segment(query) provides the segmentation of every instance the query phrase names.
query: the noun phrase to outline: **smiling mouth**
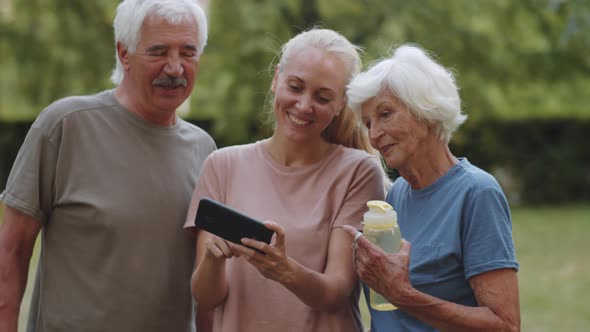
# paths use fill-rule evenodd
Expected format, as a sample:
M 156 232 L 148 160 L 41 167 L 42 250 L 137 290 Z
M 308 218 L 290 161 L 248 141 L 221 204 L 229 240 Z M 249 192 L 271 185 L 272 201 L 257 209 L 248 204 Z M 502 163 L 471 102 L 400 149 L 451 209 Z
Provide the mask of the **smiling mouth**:
M 299 118 L 294 115 L 290 114 L 292 113 L 287 112 L 288 117 L 290 120 L 292 122 L 299 126 L 305 126 L 311 123 L 313 121 L 307 121 Z

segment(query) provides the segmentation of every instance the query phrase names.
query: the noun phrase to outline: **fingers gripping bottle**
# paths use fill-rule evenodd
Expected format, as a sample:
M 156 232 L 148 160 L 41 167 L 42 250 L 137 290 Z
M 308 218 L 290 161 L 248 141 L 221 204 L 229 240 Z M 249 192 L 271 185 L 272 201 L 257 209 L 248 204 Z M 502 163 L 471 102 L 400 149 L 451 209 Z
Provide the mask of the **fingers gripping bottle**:
M 377 200 L 367 201 L 368 210 L 364 215 L 364 228 L 363 235 L 374 244 L 378 246 L 387 253 L 394 253 L 399 251 L 401 244 L 401 234 L 397 222 L 397 215 L 392 206 L 386 202 Z M 371 289 L 369 291 L 370 305 L 374 310 L 385 311 L 395 310 L 397 308 L 387 301 L 383 296 Z

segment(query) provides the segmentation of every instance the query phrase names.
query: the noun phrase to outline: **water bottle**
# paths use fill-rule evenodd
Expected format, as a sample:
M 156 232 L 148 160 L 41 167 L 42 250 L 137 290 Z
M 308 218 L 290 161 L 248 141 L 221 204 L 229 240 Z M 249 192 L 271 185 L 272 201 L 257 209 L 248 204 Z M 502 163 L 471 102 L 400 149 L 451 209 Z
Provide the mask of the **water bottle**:
M 397 222 L 397 215 L 392 206 L 386 202 L 377 200 L 367 201 L 368 211 L 365 213 L 363 222 L 364 226 L 363 236 L 386 252 L 391 253 L 398 252 L 401 245 L 401 234 Z M 387 311 L 394 310 L 397 308 L 387 301 L 383 296 L 371 289 L 369 290 L 370 306 L 374 309 L 380 311 Z

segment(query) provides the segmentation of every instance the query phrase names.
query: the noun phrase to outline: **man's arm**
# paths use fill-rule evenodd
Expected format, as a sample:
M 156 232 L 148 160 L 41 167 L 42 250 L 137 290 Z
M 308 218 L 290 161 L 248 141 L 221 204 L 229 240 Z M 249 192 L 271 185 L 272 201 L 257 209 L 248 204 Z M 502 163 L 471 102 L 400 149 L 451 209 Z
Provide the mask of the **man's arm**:
M 5 332 L 17 332 L 18 316 L 21 302 L 26 285 L 30 259 L 32 254 L 36 238 L 41 228 L 41 223 L 32 217 L 25 214 L 9 206 L 5 206 L 3 223 L 0 227 L 0 331 Z

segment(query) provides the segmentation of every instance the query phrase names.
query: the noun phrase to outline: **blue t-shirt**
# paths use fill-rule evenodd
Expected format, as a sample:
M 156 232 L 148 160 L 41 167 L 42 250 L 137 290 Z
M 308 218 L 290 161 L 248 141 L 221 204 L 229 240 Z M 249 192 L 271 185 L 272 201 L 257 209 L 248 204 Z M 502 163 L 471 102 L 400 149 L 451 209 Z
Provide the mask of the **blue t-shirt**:
M 460 158 L 460 162 L 452 167 L 447 173 L 430 186 L 419 190 L 413 190 L 403 178 L 396 179 L 386 199 L 398 213 L 398 222 L 403 238 L 412 244 L 410 256 L 410 280 L 414 288 L 422 292 L 444 300 L 468 306 L 478 306 L 474 294 L 467 280 L 471 277 L 488 271 L 503 268 L 512 268 L 518 270 L 511 230 L 511 218 L 508 203 L 497 181 L 488 173 L 470 164 L 466 158 Z M 392 311 L 376 311 L 369 307 L 371 318 L 371 331 L 436 331 L 435 329 L 399 309 Z M 367 286 L 363 285 L 367 302 L 369 291 Z

